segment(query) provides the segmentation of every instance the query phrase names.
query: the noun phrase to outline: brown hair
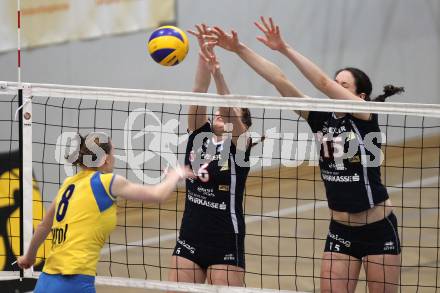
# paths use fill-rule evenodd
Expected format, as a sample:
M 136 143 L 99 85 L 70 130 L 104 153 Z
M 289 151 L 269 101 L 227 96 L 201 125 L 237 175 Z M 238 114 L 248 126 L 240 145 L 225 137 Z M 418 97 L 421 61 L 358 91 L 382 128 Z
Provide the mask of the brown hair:
M 356 90 L 356 94 L 364 93 L 366 96 L 365 100 L 368 101 L 380 102 L 384 102 L 390 96 L 404 92 L 404 87 L 399 87 L 392 85 L 386 85 L 383 90 L 383 94 L 380 95 L 373 99 L 372 100 L 370 96 L 372 92 L 372 84 L 370 79 L 366 73 L 361 70 L 357 68 L 351 67 L 347 67 L 337 71 L 335 74 L 335 78 L 341 71 L 347 71 L 351 73 L 355 81 Z
M 252 125 L 252 119 L 251 114 L 249 108 L 241 108 L 242 113 L 241 120 L 243 124 L 247 126 L 247 128 L 250 128 Z
M 389 97 L 396 94 L 399 94 L 405 91 L 404 88 L 405 87 L 397 87 L 393 85 L 386 85 L 383 90 L 383 94 L 382 94 L 378 96 L 374 99 L 371 101 L 378 102 L 383 102 Z
M 241 118 L 242 123 L 249 129 L 252 125 L 252 119 L 251 114 L 249 108 L 241 108 L 242 115 Z M 250 149 L 257 145 L 265 139 L 265 138 L 264 134 L 259 141 L 255 142 L 254 143 L 251 138 L 249 146 Z
M 93 132 L 88 134 L 84 137 L 77 133 L 80 139 L 80 143 L 79 150 L 76 150 L 73 154 L 69 155 L 65 155 L 65 159 L 71 163 L 75 166 L 79 166 L 86 167 L 84 164 L 83 158 L 88 155 L 92 156 L 92 161 L 97 161 L 97 155 L 94 151 L 89 149 L 86 144 L 87 140 L 93 139 L 94 143 L 105 152 L 106 155 L 110 154 L 112 147 L 111 141 L 109 136 L 103 133 L 97 133 Z M 104 137 L 103 142 L 100 141 L 100 137 Z

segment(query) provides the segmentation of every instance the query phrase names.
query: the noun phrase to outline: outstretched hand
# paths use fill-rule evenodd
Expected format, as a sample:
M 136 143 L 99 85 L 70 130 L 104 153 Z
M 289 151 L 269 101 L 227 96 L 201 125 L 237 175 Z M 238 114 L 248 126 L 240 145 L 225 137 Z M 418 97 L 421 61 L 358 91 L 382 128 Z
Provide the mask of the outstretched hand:
M 198 31 L 188 30 L 188 33 L 196 37 L 199 44 L 200 48 L 202 48 L 204 44 L 207 40 L 215 40 L 216 37 L 211 34 L 211 28 L 209 28 L 206 24 L 202 23 L 203 24 L 196 24 L 195 26 L 197 30 Z
M 241 44 L 238 38 L 238 35 L 236 31 L 232 30 L 230 35 L 224 31 L 219 27 L 215 26 L 212 31 L 212 32 L 216 37 L 216 45 L 226 50 L 233 52 L 237 52 L 239 49 Z
M 218 44 L 218 37 L 214 34 L 213 29 L 209 27 L 205 24 L 198 24 L 194 26 L 196 27 L 197 31 L 188 30 L 188 32 L 196 37 L 198 41 L 200 49 L 199 55 L 202 60 L 204 60 L 207 67 L 212 74 L 213 74 L 219 70 L 220 66 L 217 60 L 216 56 L 214 52 L 214 46 Z
M 176 167 L 170 170 L 165 170 L 166 176 L 177 176 L 181 179 L 192 178 L 196 177 L 195 176 L 194 172 L 187 166 L 183 166 L 179 164 Z
M 199 53 L 200 57 L 204 60 L 208 67 L 210 71 L 213 75 L 217 73 L 220 69 L 220 65 L 217 59 L 216 55 L 214 51 L 214 46 L 217 45 L 217 41 L 208 41 L 203 44 L 201 51 Z
M 275 25 L 271 17 L 269 17 L 269 24 L 263 16 L 260 17 L 261 23 L 257 22 L 254 23 L 257 28 L 265 35 L 263 36 L 258 36 L 257 39 L 258 40 L 270 48 L 274 50 L 278 50 L 279 51 L 287 47 L 286 43 L 281 36 L 279 26 Z
M 197 38 L 199 45 L 200 48 L 202 49 L 204 45 L 207 40 L 215 41 L 216 37 L 217 36 L 212 35 L 212 29 L 210 28 L 205 24 L 196 24 L 195 26 L 197 30 L 198 31 L 188 30 L 188 34 L 189 33 Z

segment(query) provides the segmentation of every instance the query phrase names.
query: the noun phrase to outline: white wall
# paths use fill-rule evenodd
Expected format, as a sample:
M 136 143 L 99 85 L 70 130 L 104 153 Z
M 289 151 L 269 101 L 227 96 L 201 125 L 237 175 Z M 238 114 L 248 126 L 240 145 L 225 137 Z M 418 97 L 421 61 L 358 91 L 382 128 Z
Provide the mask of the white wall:
M 365 70 L 371 77 L 377 94 L 385 83 L 392 82 L 406 87 L 406 95 L 395 99 L 399 101 L 440 103 L 440 2 L 436 0 L 334 0 L 330 1 L 316 0 L 221 0 L 178 0 L 178 25 L 184 29 L 189 29 L 196 23 L 204 22 L 219 25 L 227 29 L 233 28 L 237 30 L 241 39 L 254 49 L 281 66 L 289 76 L 309 95 L 319 96 L 289 62 L 281 56 L 265 48 L 254 39 L 258 31 L 252 24 L 260 15 L 273 16 L 280 25 L 285 38 L 300 51 L 320 65 L 329 75 L 342 66 L 355 66 Z M 196 42 L 192 38 L 191 51 L 184 63 L 172 68 L 165 68 L 155 64 L 147 55 L 146 44 L 149 32 L 138 33 L 63 44 L 23 51 L 23 81 L 36 82 L 189 91 L 191 90 L 197 55 Z M 220 58 L 228 81 L 233 92 L 244 94 L 276 95 L 271 88 L 233 55 L 220 52 Z M 16 52 L 0 53 L 0 80 L 16 80 Z

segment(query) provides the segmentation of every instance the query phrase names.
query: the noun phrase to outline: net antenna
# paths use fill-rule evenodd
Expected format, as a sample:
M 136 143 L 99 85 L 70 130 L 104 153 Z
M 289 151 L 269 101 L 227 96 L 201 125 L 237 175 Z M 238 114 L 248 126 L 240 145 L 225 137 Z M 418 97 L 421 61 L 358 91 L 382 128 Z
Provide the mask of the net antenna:
M 19 85 L 19 89 L 20 89 L 21 83 L 21 0 L 17 0 L 17 81 Z
M 18 113 L 19 127 L 19 179 L 20 223 L 20 255 L 23 255 L 29 246 L 33 232 L 33 195 L 32 158 L 32 151 L 23 151 L 24 149 L 28 150 L 32 150 L 32 112 L 31 97 L 29 93 L 23 96 L 23 87 L 21 75 L 21 0 L 17 0 L 17 84 L 18 106 L 16 117 Z M 24 271 L 20 268 L 20 279 L 24 277 L 32 277 L 33 273 L 32 268 Z M 27 214 L 25 219 L 23 214 Z

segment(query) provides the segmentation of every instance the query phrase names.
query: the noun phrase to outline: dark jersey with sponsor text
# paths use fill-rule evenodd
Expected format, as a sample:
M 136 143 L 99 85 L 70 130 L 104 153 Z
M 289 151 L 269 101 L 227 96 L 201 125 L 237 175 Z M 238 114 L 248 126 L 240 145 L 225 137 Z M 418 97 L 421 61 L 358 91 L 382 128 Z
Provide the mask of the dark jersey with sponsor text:
M 185 164 L 190 166 L 197 177 L 193 179 L 186 179 L 186 198 L 180 233 L 182 238 L 193 237 L 198 233 L 219 234 L 245 234 L 245 228 L 242 204 L 245 185 L 249 170 L 249 159 L 250 149 L 239 151 L 229 138 L 217 143 L 212 132 L 211 124 L 208 122 L 200 128 L 191 133 L 188 140 L 185 158 Z
M 325 186 L 329 208 L 333 210 L 354 213 L 367 210 L 388 198 L 388 193 L 381 181 L 380 165 L 381 155 L 381 137 L 377 114 L 372 114 L 371 119 L 367 121 L 359 119 L 350 114 L 337 118 L 334 113 L 320 112 L 311 111 L 307 120 L 316 138 L 319 148 L 319 161 L 321 176 Z

